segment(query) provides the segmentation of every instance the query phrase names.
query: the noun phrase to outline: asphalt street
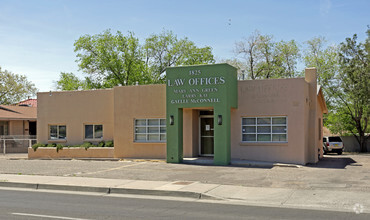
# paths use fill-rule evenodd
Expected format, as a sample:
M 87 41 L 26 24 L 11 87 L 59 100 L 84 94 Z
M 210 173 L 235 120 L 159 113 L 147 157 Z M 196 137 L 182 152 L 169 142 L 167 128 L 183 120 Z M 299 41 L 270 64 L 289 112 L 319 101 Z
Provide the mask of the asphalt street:
M 313 165 L 304 166 L 300 168 L 284 167 L 261 168 L 228 166 L 208 166 L 181 164 L 168 164 L 164 162 L 140 161 L 127 160 L 121 161 L 65 160 L 36 160 L 18 159 L 0 158 L 0 174 L 34 175 L 61 176 L 93 177 L 99 178 L 164 181 L 195 181 L 197 182 L 230 185 L 283 188 L 309 189 L 355 191 L 370 192 L 370 154 L 358 155 L 345 154 L 340 156 L 334 155 L 328 155 L 317 164 Z
M 370 214 L 358 214 L 347 212 L 339 212 L 296 209 L 232 205 L 203 202 L 198 200 L 192 201 L 179 201 L 154 198 L 146 199 L 138 198 L 113 197 L 105 195 L 89 195 L 26 191 L 10 190 L 0 190 L 0 219 L 15 219 L 19 220 L 28 219 L 67 219 L 71 220 L 84 219 L 333 219 L 337 220 L 344 219 L 370 219 Z

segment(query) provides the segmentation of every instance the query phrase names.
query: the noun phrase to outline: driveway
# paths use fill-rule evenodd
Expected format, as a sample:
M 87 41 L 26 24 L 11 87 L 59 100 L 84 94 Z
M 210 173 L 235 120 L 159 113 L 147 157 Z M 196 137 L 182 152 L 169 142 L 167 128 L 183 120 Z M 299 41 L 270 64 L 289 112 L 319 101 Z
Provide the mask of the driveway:
M 210 166 L 179 164 L 168 164 L 164 162 L 156 161 L 135 161 L 131 160 L 115 161 L 71 160 L 28 160 L 24 158 L 15 159 L 14 157 L 0 157 L 0 173 L 5 174 L 63 176 L 74 176 L 119 179 L 145 180 L 164 181 L 196 181 L 204 183 L 211 183 L 227 185 L 285 188 L 308 189 L 331 189 L 347 191 L 359 191 L 370 192 L 370 154 L 344 154 L 342 155 L 326 155 L 319 163 L 305 166 L 300 168 L 288 167 L 257 168 L 249 167 L 223 166 Z

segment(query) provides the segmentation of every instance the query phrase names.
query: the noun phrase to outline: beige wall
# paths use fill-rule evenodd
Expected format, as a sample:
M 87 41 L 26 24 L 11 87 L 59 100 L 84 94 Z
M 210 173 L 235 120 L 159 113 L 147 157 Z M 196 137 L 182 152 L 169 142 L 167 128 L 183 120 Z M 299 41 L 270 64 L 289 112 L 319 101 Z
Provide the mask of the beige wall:
M 134 141 L 134 120 L 137 119 L 162 118 L 166 118 L 166 89 L 165 85 L 146 85 L 142 86 L 114 87 L 114 126 L 115 148 L 115 157 L 122 158 L 122 157 L 131 158 L 166 158 L 166 143 L 140 143 Z
M 84 141 L 84 124 L 103 124 L 103 140 L 113 140 L 113 102 L 114 98 L 112 89 L 108 89 L 106 90 L 73 91 L 38 93 L 38 110 L 37 133 L 37 138 L 38 142 L 43 144 L 60 142 L 65 145 L 71 145 L 82 144 Z M 49 140 L 49 125 L 67 125 L 67 139 L 64 141 L 53 141 Z
M 25 134 L 24 131 L 26 128 L 25 126 L 27 126 L 28 129 L 28 123 L 22 120 L 13 120 L 9 121 L 9 135 L 23 135 Z
M 304 134 L 305 124 L 304 111 L 307 107 L 305 90 L 307 89 L 307 84 L 304 79 L 275 79 L 273 80 L 250 80 L 238 82 L 238 109 L 232 110 L 231 133 L 231 155 L 232 159 L 241 159 L 265 161 L 296 163 L 305 164 L 305 139 Z M 259 117 L 262 116 L 287 116 L 288 139 L 287 143 L 242 143 L 242 137 L 241 126 L 242 117 Z

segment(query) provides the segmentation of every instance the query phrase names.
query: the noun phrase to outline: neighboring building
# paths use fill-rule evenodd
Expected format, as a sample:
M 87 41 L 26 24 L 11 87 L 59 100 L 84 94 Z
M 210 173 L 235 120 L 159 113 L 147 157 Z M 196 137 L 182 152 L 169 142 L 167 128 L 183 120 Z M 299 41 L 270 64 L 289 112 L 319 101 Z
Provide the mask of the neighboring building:
M 232 159 L 239 159 L 303 164 L 318 162 L 318 156 L 322 154 L 322 125 L 323 113 L 327 112 L 324 98 L 316 80 L 316 68 L 306 69 L 305 78 L 254 80 L 237 81 L 236 68 L 226 64 L 217 64 L 168 68 L 166 85 L 148 85 L 117 87 L 103 90 L 50 92 L 38 93 L 37 141 L 44 144 L 53 143 L 61 143 L 65 145 L 81 144 L 86 141 L 94 142 L 114 140 L 114 158 L 166 158 L 167 162 L 180 163 L 184 157 L 213 156 L 215 165 L 228 165 Z
M 29 99 L 22 101 L 18 103 L 12 105 L 19 106 L 24 106 L 33 107 L 37 107 L 37 99 L 30 99 L 29 97 Z
M 37 127 L 36 123 L 37 117 L 37 107 L 18 106 L 14 106 L 0 105 L 0 147 L 1 153 L 26 153 L 28 148 L 32 141 L 36 139 Z
M 0 105 L 0 136 L 9 135 L 36 135 L 37 107 L 15 106 Z

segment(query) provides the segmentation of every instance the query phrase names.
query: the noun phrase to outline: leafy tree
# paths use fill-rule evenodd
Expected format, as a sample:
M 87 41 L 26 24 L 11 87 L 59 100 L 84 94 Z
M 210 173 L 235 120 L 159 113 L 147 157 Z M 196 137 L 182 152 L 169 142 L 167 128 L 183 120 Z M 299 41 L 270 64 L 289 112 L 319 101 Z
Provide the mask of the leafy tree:
M 32 96 L 36 95 L 37 89 L 36 89 L 34 84 L 27 80 L 27 77 L 25 76 L 12 73 L 6 70 L 2 70 L 0 66 L 0 104 L 6 104 L 4 105 L 12 104 L 16 103 L 27 98 L 28 96 Z
M 145 44 L 141 45 L 136 37 L 130 31 L 126 37 L 119 30 L 114 36 L 108 29 L 102 33 L 95 35 L 85 35 L 79 38 L 74 44 L 78 59 L 77 61 L 80 68 L 89 76 L 85 78 L 85 83 L 88 88 L 109 88 L 119 85 L 131 85 L 138 84 L 163 83 L 165 78 L 165 71 L 167 67 L 172 66 L 201 64 L 214 63 L 211 47 L 198 47 L 191 41 L 186 38 L 180 39 L 170 31 L 164 31 L 158 35 L 152 35 L 146 39 Z
M 235 48 L 235 52 L 237 56 L 241 56 L 242 60 L 244 60 L 246 68 L 246 72 L 250 79 L 278 78 L 293 77 L 297 76 L 298 73 L 296 69 L 297 62 L 300 57 L 300 52 L 297 43 L 293 40 L 286 42 L 285 41 L 275 42 L 272 35 L 263 35 L 256 30 L 252 35 L 236 43 Z
M 257 66 L 261 56 L 260 52 L 258 49 L 260 34 L 257 30 L 253 33 L 248 38 L 244 38 L 242 41 L 236 42 L 235 47 L 235 53 L 240 56 L 240 54 L 245 61 L 247 67 L 246 71 L 249 77 L 254 80 L 258 78 L 260 73 L 257 69 Z
M 318 83 L 323 86 L 323 91 L 326 98 L 329 98 L 330 96 L 327 90 L 330 86 L 332 84 L 332 80 L 339 70 L 339 66 L 338 47 L 334 45 L 327 46 L 326 44 L 327 40 L 323 37 L 316 37 L 306 42 L 307 48 L 303 57 L 306 67 L 316 67 L 318 74 Z
M 84 90 L 89 88 L 86 81 L 80 79 L 72 73 L 68 73 L 62 72 L 60 74 L 60 79 L 56 82 L 56 86 L 57 90 Z
M 281 70 L 276 74 L 276 75 L 280 77 L 296 77 L 301 74 L 297 70 L 297 64 L 301 56 L 299 47 L 295 40 L 291 40 L 286 42 L 285 41 L 281 41 L 275 44 L 276 49 L 275 49 L 277 54 L 276 56 L 279 61 L 275 62 L 277 67 L 274 67 Z
M 102 33 L 95 35 L 85 35 L 80 37 L 74 44 L 78 59 L 77 61 L 80 68 L 82 70 L 89 75 L 88 85 L 93 88 L 107 88 L 119 85 L 132 85 L 137 82 L 141 83 L 144 81 L 148 80 L 144 67 L 142 47 L 140 46 L 138 38 L 135 37 L 133 33 L 128 33 L 128 36 L 124 36 L 121 32 L 117 31 L 116 35 L 113 35 L 109 30 L 107 30 Z
M 179 39 L 170 31 L 164 31 L 158 35 L 152 35 L 148 38 L 146 40 L 144 47 L 145 52 L 146 56 L 145 62 L 148 70 L 149 70 L 153 83 L 161 83 L 164 81 L 165 77 L 164 73 L 167 67 L 184 65 L 207 64 L 215 62 L 212 52 L 212 47 L 207 47 L 199 48 L 191 41 L 187 38 Z
M 331 96 L 334 100 L 333 108 L 333 112 L 328 119 L 329 127 L 330 130 L 340 132 L 346 131 L 352 133 L 356 138 L 361 148 L 361 152 L 367 152 L 367 143 L 369 136 L 370 130 L 368 126 L 370 113 L 370 95 L 369 91 L 370 73 L 369 61 L 370 55 L 370 28 L 367 31 L 367 38 L 365 43 L 358 43 L 356 34 L 351 38 L 346 38 L 346 41 L 340 44 L 338 56 L 339 58 L 339 72 L 334 78 L 333 85 L 329 87 Z M 339 124 L 339 126 L 333 126 Z

